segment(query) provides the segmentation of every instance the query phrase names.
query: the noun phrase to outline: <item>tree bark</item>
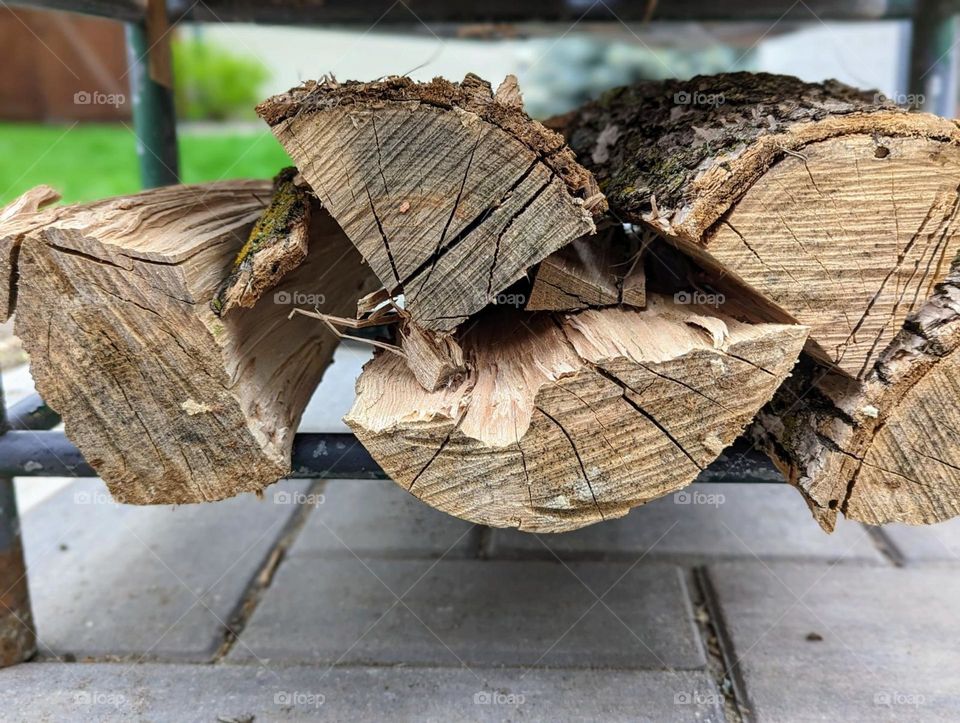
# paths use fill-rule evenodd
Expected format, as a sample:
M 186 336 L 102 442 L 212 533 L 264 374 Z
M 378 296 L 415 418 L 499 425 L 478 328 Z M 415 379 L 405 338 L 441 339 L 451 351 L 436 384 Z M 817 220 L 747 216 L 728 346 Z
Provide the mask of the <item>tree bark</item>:
M 25 237 L 20 255 L 16 330 L 31 357 L 31 370 L 41 395 L 63 418 L 67 433 L 120 502 L 140 504 L 190 503 L 221 499 L 243 492 L 258 491 L 289 472 L 292 440 L 300 415 L 335 350 L 336 338 L 314 320 L 301 316 L 286 318 L 299 294 L 322 298 L 331 314 L 355 310 L 357 298 L 374 288 L 375 280 L 333 220 L 316 206 L 310 216 L 308 258 L 281 280 L 274 295 L 218 318 L 210 303 L 272 195 L 268 181 L 229 181 L 196 186 L 166 187 L 91 205 L 73 207 L 52 224 Z
M 809 353 L 853 378 L 865 378 L 911 312 L 915 312 L 945 275 L 960 245 L 957 227 L 960 181 L 960 132 L 953 121 L 891 107 L 879 94 L 855 90 L 834 81 L 812 85 L 787 76 L 735 73 L 682 81 L 647 82 L 610 91 L 571 114 L 553 121 L 565 134 L 579 161 L 594 172 L 616 218 L 649 225 L 718 274 L 730 274 L 796 321 L 810 327 Z
M 745 324 L 712 309 L 678 305 L 665 297 L 653 296 L 646 311 L 615 307 L 570 314 L 531 314 L 514 309 L 493 309 L 481 315 L 459 339 L 468 362 L 466 375 L 458 382 L 429 393 L 422 388 L 401 358 L 379 351 L 357 380 L 357 400 L 345 420 L 377 461 L 397 483 L 435 508 L 477 523 L 534 531 L 559 532 L 624 515 L 630 508 L 680 488 L 692 481 L 745 427 L 791 369 L 806 339 L 806 329 L 795 325 Z
M 257 107 L 311 186 L 393 296 L 401 294 L 412 322 L 432 331 L 448 333 L 526 273 L 526 269 L 572 240 L 595 231 L 594 218 L 607 208 L 592 176 L 578 164 L 561 136 L 530 119 L 521 108 L 515 82 L 508 79 L 495 96 L 489 84 L 471 74 L 458 84 L 439 79 L 422 85 L 399 76 L 372 83 L 308 82 Z

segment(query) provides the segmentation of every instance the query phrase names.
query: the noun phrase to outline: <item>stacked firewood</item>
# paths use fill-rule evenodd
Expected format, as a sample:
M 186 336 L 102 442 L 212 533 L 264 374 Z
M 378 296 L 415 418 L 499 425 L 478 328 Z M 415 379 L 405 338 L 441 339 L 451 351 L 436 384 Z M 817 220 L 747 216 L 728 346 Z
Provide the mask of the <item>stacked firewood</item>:
M 807 501 L 821 527 L 832 531 L 838 513 L 863 522 L 935 523 L 960 513 L 960 351 L 960 233 L 960 131 L 955 122 L 890 106 L 880 96 L 835 83 L 808 84 L 790 77 L 742 73 L 620 87 L 545 126 L 527 116 L 514 78 L 495 89 L 476 76 L 420 84 L 400 77 L 369 83 L 310 82 L 262 103 L 257 110 L 297 165 L 273 179 L 170 187 L 88 204 L 59 206 L 51 188 L 34 189 L 0 214 L 0 278 L 9 285 L 2 314 L 14 313 L 40 394 L 63 416 L 67 432 L 119 501 L 138 504 L 195 503 L 261 489 L 289 473 L 292 440 L 301 414 L 343 334 L 373 324 L 390 330 L 357 381 L 357 398 L 345 421 L 393 480 L 429 505 L 476 523 L 534 531 L 565 531 L 610 518 L 688 485 L 739 436 L 760 446 Z

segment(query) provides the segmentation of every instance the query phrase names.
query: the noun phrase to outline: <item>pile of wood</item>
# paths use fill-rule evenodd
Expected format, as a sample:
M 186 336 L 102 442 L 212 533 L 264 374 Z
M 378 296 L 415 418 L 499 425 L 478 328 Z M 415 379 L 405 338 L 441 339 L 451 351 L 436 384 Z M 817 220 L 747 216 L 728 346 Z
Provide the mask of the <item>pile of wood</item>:
M 59 207 L 50 188 L 35 189 L 0 213 L 0 277 L 9 285 L 3 315 L 14 312 L 39 391 L 64 420 L 67 432 L 120 501 L 142 504 L 200 502 L 263 488 L 289 472 L 293 431 L 339 340 L 333 331 L 382 324 L 390 330 L 361 374 L 347 423 L 390 477 L 429 505 L 471 521 L 532 531 L 565 531 L 613 517 L 688 484 L 742 434 L 767 451 L 828 531 L 839 513 L 865 522 L 933 523 L 960 513 L 960 420 L 954 402 L 960 390 L 960 272 L 957 215 L 960 204 L 960 130 L 953 121 L 902 110 L 835 82 L 810 85 L 789 77 L 741 73 L 621 87 L 544 126 L 527 116 L 514 78 L 497 88 L 470 74 L 460 83 L 393 78 L 371 83 L 310 82 L 260 104 L 258 111 L 297 165 L 269 181 L 234 181 L 166 188 L 89 204 Z

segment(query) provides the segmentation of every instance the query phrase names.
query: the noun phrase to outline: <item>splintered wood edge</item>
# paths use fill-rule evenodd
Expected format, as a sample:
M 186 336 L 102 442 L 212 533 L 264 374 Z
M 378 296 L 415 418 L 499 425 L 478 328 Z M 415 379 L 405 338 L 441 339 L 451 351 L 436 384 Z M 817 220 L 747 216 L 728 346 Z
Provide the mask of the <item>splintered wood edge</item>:
M 567 186 L 572 196 L 582 200 L 585 208 L 595 219 L 607 212 L 607 203 L 592 173 L 578 163 L 574 154 L 562 136 L 529 117 L 510 95 L 495 96 L 490 84 L 473 74 L 468 74 L 460 84 L 438 77 L 427 83 L 419 83 L 406 77 L 393 76 L 380 81 L 366 83 L 354 81 L 339 83 L 334 80 L 308 81 L 295 88 L 267 99 L 257 106 L 256 111 L 272 128 L 296 116 L 320 112 L 342 106 L 369 104 L 374 106 L 388 103 L 414 101 L 444 109 L 458 108 L 470 112 L 514 137 L 537 155 Z
M 571 434 L 582 442 L 585 429 L 565 432 L 564 421 L 593 407 L 588 402 L 555 416 L 569 399 L 558 389 L 572 386 L 566 393 L 577 399 L 600 393 L 597 404 L 617 403 L 604 389 L 617 379 L 621 393 L 633 398 L 638 394 L 622 381 L 617 364 L 631 365 L 629 353 L 615 340 L 588 327 L 573 326 L 561 335 L 567 340 L 551 352 L 551 345 L 526 350 L 522 356 L 534 355 L 518 368 L 533 386 L 515 402 L 523 412 L 512 422 L 495 409 L 483 413 L 481 399 L 486 399 L 491 381 L 473 370 L 461 386 L 447 386 L 430 395 L 422 391 L 399 360 L 382 353 L 366 366 L 357 384 L 358 398 L 345 419 L 365 446 L 396 482 L 439 509 L 477 523 L 536 531 L 564 531 L 625 514 L 630 508 L 687 485 L 742 430 L 791 368 L 807 335 L 804 327 L 772 324 L 748 325 L 732 322 L 733 336 L 728 340 L 725 322 L 686 306 L 676 318 L 663 314 L 681 333 L 682 338 L 699 340 L 692 348 L 668 352 L 670 345 L 663 341 L 646 361 L 636 360 L 635 372 L 645 368 L 654 378 L 667 379 L 643 365 L 679 363 L 706 364 L 711 356 L 723 357 L 726 346 L 774 344 L 778 357 L 773 369 L 756 369 L 753 362 L 734 355 L 739 372 L 756 379 L 752 407 L 733 413 L 721 404 L 723 419 L 714 420 L 719 427 L 713 431 L 685 429 L 683 435 L 698 434 L 693 458 L 681 445 L 675 450 L 666 439 L 678 444 L 655 420 L 651 426 L 638 417 L 632 419 L 681 458 L 662 477 L 662 469 L 650 479 L 634 480 L 635 490 L 617 473 L 599 471 L 607 462 L 598 462 L 597 454 L 606 455 L 607 435 L 629 433 L 624 423 L 608 428 L 598 419 L 591 425 L 595 436 L 579 452 Z M 545 476 L 533 481 L 541 497 L 543 484 L 554 484 L 552 467 L 538 468 L 556 432 L 543 418 L 560 427 L 579 460 L 581 481 L 593 492 L 591 482 L 602 485 L 591 503 L 589 496 L 575 505 L 565 482 L 554 491 L 573 507 L 552 508 L 550 503 L 518 500 L 519 489 L 514 489 L 518 453 L 524 458 L 523 469 L 530 487 L 528 464 Z M 649 312 L 609 309 L 584 312 L 589 315 L 645 314 Z M 495 362 L 498 389 L 511 385 L 500 362 Z M 622 448 L 626 455 L 647 454 L 636 449 L 645 445 L 629 444 Z M 548 465 L 568 465 L 574 458 L 567 449 L 568 460 L 562 457 Z M 673 393 L 654 402 L 653 410 L 677 396 Z M 703 394 L 678 382 L 677 392 Z M 649 458 L 633 460 L 644 469 L 651 464 Z M 653 309 L 671 311 L 653 297 Z M 471 476 L 478 475 L 486 480 L 479 488 Z M 615 466 L 626 470 L 631 463 L 622 459 Z M 604 414 L 627 415 L 625 408 L 616 413 L 607 408 Z M 550 382 L 553 367 L 559 376 Z M 566 317 L 576 323 L 579 314 Z M 566 328 L 555 315 L 560 330 Z M 575 333 L 576 343 L 566 334 Z M 595 474 L 610 474 L 607 480 Z M 574 476 L 575 462 L 568 472 Z M 708 356 L 694 361 L 700 353 Z

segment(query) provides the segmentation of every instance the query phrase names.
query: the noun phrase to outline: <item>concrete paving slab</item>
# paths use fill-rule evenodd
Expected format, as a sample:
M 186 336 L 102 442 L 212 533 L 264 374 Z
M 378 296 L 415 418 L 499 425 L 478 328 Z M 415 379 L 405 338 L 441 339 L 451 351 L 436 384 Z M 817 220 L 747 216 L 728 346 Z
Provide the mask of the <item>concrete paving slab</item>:
M 224 626 L 298 506 L 274 503 L 273 489 L 304 493 L 311 482 L 305 480 L 281 482 L 260 500 L 249 494 L 222 502 L 176 507 L 140 507 L 114 504 L 101 480 L 79 480 L 27 513 L 23 519 L 23 532 L 33 608 L 41 642 L 40 654 L 85 657 L 146 655 L 148 659 L 208 660 L 223 641 Z
M 33 663 L 0 671 L 0 719 L 71 722 L 144 720 L 175 723 L 320 719 L 359 721 L 492 721 L 515 720 L 554 721 L 697 721 L 707 723 L 723 721 L 721 698 L 710 678 L 699 672 L 496 670 L 452 668 L 339 668 L 297 667 L 261 669 L 251 666 L 212 666 Z
M 643 554 L 691 564 L 719 558 L 761 558 L 801 560 L 809 558 L 830 561 L 840 560 L 864 563 L 887 564 L 862 525 L 841 520 L 834 534 L 826 535 L 814 521 L 798 492 L 785 484 L 695 484 L 677 493 L 661 498 L 630 512 L 626 517 L 598 524 L 569 533 L 537 536 L 513 530 L 494 530 L 486 554 L 498 558 L 554 558 L 551 550 L 564 559 L 634 559 Z
M 409 558 L 459 558 L 476 556 L 479 545 L 479 527 L 431 508 L 391 481 L 347 480 L 331 480 L 324 485 L 322 502 L 311 515 L 290 551 L 290 555 L 317 555 L 351 557 L 355 554 L 362 557 Z
M 363 366 L 372 356 L 373 347 L 356 342 L 344 341 L 336 348 L 332 363 L 327 369 L 305 410 L 301 420 L 299 432 L 351 432 L 341 418 L 349 411 L 355 397 L 355 381 L 361 371 Z
M 569 566 L 543 562 L 428 561 L 343 560 L 297 557 L 284 563 L 229 656 L 232 660 L 264 659 L 294 663 L 322 661 L 349 664 L 494 665 L 581 666 L 637 669 L 698 668 L 705 664 L 701 642 L 693 621 L 685 584 L 679 569 L 668 566 L 630 566 L 618 563 L 573 563 Z M 601 595 L 610 588 L 602 606 L 589 590 Z M 398 604 L 394 592 L 404 600 Z
M 960 565 L 960 517 L 939 524 L 927 526 L 913 526 L 901 524 L 890 524 L 882 527 L 882 533 L 892 544 L 906 565 L 925 564 Z
M 960 604 L 960 579 L 933 569 L 864 568 L 818 565 L 740 563 L 711 565 L 707 570 L 715 602 L 732 644 L 731 660 L 739 660 L 738 668 L 745 684 L 746 704 L 760 721 L 960 721 L 960 653 L 957 646 L 957 609 Z

